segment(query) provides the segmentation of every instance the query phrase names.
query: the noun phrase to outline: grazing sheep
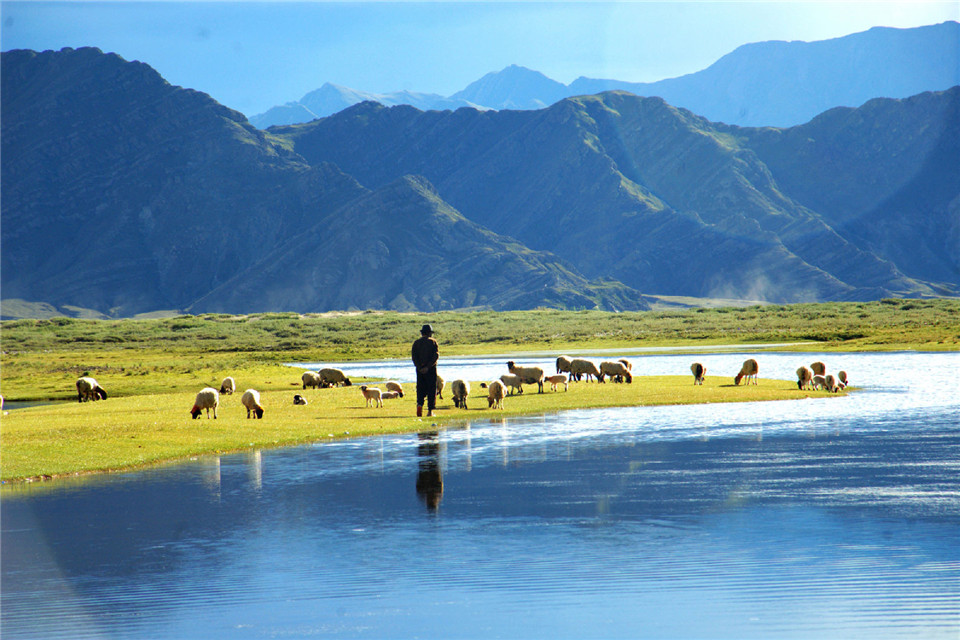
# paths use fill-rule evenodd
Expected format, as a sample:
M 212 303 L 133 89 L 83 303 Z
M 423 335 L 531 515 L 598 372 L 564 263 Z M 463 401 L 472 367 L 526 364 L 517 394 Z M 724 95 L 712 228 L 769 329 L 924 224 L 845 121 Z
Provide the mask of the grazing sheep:
M 538 392 L 543 394 L 543 384 L 544 372 L 542 368 L 538 367 L 516 367 L 514 361 L 508 361 L 507 364 L 509 373 L 520 376 L 523 383 L 530 384 L 536 383 L 538 386 Z
M 503 409 L 503 400 L 506 395 L 506 390 L 504 384 L 499 380 L 494 380 L 488 386 L 485 382 L 481 384 L 481 388 L 488 388 L 488 408 L 496 408 Z
M 333 368 L 323 368 L 318 372 L 322 381 L 332 386 L 339 386 L 341 383 L 344 386 L 351 386 L 351 381 L 346 376 L 342 370 Z
M 505 388 L 509 387 L 509 391 L 510 395 L 513 395 L 514 389 L 518 390 L 519 395 L 523 393 L 522 384 L 522 380 L 519 375 L 505 374 L 500 377 L 500 381 L 504 384 Z
M 803 390 L 806 388 L 813 388 L 813 374 L 810 369 L 802 365 L 796 372 L 798 379 L 798 389 Z
M 629 360 L 622 358 L 617 360 L 621 363 L 626 367 L 627 370 L 632 372 L 632 364 Z
M 600 379 L 600 373 L 595 364 L 589 360 L 581 359 L 573 359 L 570 363 L 570 369 L 571 379 L 579 381 L 586 374 L 586 380 L 590 381 L 591 376 L 598 380 Z
M 252 412 L 256 419 L 262 419 L 264 410 L 260 402 L 260 396 L 259 392 L 253 389 L 247 389 L 241 397 L 241 403 L 247 410 L 247 418 L 250 419 Z
M 236 388 L 236 384 L 234 378 L 227 376 L 222 382 L 219 394 L 233 394 Z
M 824 376 L 820 375 L 814 375 L 813 378 L 813 387 L 816 391 L 816 389 L 825 389 L 827 384 Z
M 360 389 L 366 400 L 366 406 L 371 407 L 375 403 L 377 407 L 382 407 L 382 392 L 379 388 L 373 387 L 368 387 L 365 385 L 361 385 Z
M 386 390 L 392 392 L 396 392 L 401 399 L 403 396 L 403 391 L 402 386 L 397 382 L 393 381 L 389 381 L 384 383 Z
M 706 369 L 701 363 L 696 362 L 691 365 L 690 369 L 694 377 L 694 385 L 702 385 L 704 381 Z
M 570 373 L 570 369 L 571 361 L 569 357 L 561 355 L 556 360 L 556 374 L 566 373 Z
M 838 381 L 841 388 L 845 388 L 848 384 L 847 372 L 842 370 L 838 372 Z
M 307 371 L 302 374 L 302 381 L 304 390 L 309 387 L 322 388 L 323 386 L 323 381 L 318 373 L 311 371 Z
M 457 379 L 451 383 L 452 396 L 455 407 L 467 409 L 467 400 L 470 390 L 469 384 L 465 380 Z
M 564 390 L 568 392 L 568 376 L 565 374 L 559 374 L 547 377 L 544 380 L 545 383 L 550 383 L 552 391 L 556 391 L 558 385 L 562 384 L 564 386 Z
M 735 384 L 739 385 L 741 380 L 745 377 L 747 378 L 747 384 L 749 384 L 751 377 L 755 386 L 757 384 L 758 364 L 756 360 L 752 358 L 745 361 L 744 362 L 740 371 L 736 376 L 734 380 Z
M 381 395 L 382 400 L 392 399 L 396 399 L 402 396 L 401 395 L 400 392 L 394 391 L 383 391 Z
M 442 399 L 442 392 L 445 386 L 445 382 L 443 378 L 439 375 L 437 375 L 436 395 L 438 399 Z
M 811 363 L 810 368 L 814 375 L 824 376 L 825 374 L 826 367 L 824 363 L 820 361 Z
M 213 418 L 217 420 L 217 410 L 219 403 L 219 394 L 217 390 L 211 387 L 206 387 L 199 392 L 196 396 L 195 403 L 190 412 L 193 419 L 197 419 L 205 409 L 209 420 L 210 417 L 210 409 L 213 408 Z
M 599 381 L 604 382 L 604 376 L 608 376 L 615 380 L 622 377 L 627 383 L 632 383 L 632 374 L 622 362 L 605 361 L 601 363 L 599 368 L 600 372 Z
M 299 394 L 295 394 L 294 396 L 293 403 L 295 405 L 306 405 L 308 404 L 307 400 L 303 396 Z
M 86 400 L 90 400 L 94 401 L 108 398 L 106 393 L 94 378 L 86 376 L 79 378 L 76 382 L 76 386 L 78 394 L 78 402 L 82 402 Z
M 833 374 L 829 374 L 825 376 L 825 386 L 827 391 L 833 393 L 838 392 L 840 388 L 837 380 Z

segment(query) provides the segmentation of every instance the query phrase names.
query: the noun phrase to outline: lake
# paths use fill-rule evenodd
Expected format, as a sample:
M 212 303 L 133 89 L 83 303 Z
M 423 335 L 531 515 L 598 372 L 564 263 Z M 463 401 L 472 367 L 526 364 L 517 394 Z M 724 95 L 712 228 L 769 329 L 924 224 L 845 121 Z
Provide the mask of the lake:
M 946 638 L 960 637 L 960 353 L 814 354 L 758 353 L 761 377 L 792 379 L 797 366 L 822 359 L 833 372 L 844 368 L 859 391 L 847 397 L 779 402 L 589 410 L 522 418 L 477 420 L 444 430 L 379 437 L 212 457 L 122 474 L 3 487 L 0 497 L 1 536 L 0 631 L 4 639 L 37 638 Z M 735 375 L 745 353 L 631 355 L 635 375 L 686 374 L 694 358 L 706 365 L 708 375 Z M 490 380 L 505 372 L 505 358 L 440 358 L 443 377 Z M 340 364 L 351 375 L 375 375 L 407 381 L 414 372 L 406 361 Z M 554 357 L 525 355 L 518 362 L 551 365 Z

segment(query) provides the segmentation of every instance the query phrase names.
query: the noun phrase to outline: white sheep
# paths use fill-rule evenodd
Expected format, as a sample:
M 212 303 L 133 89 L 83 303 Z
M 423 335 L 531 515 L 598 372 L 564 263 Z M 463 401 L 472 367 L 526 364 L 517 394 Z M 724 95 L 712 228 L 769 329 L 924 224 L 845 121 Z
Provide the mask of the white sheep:
M 570 372 L 571 359 L 567 356 L 562 355 L 556 358 L 556 374 L 566 373 Z
M 211 387 L 206 387 L 196 394 L 195 403 L 190 411 L 193 419 L 197 419 L 205 409 L 209 420 L 210 417 L 210 409 L 213 408 L 213 418 L 217 420 L 217 410 L 219 403 L 219 394 L 217 390 Z
M 756 360 L 751 358 L 745 361 L 744 362 L 740 371 L 735 377 L 734 381 L 736 385 L 739 385 L 741 380 L 745 377 L 747 378 L 747 384 L 749 384 L 751 377 L 755 386 L 757 384 L 758 364 Z
M 252 413 L 256 419 L 262 419 L 264 410 L 260 402 L 260 395 L 258 391 L 253 389 L 248 389 L 242 394 L 241 401 L 242 405 L 247 409 L 247 418 L 250 419 Z
M 78 392 L 78 402 L 82 402 L 86 400 L 90 400 L 94 401 L 108 398 L 106 393 L 93 377 L 85 376 L 78 379 L 75 384 Z
M 467 400 L 470 390 L 469 383 L 462 379 L 458 379 L 451 382 L 452 397 L 455 407 L 467 409 Z
M 442 392 L 445 386 L 445 382 L 443 378 L 439 375 L 437 375 L 436 390 L 436 394 L 438 399 L 442 399 Z
M 302 375 L 303 390 L 309 387 L 318 388 L 322 388 L 323 382 L 319 374 L 312 371 L 305 371 Z
M 551 384 L 551 391 L 557 391 L 557 386 L 561 384 L 563 385 L 565 391 L 568 391 L 568 376 L 565 374 L 558 374 L 550 376 L 544 378 L 544 382 Z
M 229 376 L 223 379 L 219 393 L 222 394 L 233 394 L 236 388 L 236 384 L 234 378 Z
M 600 375 L 598 379 L 600 382 L 604 382 L 604 376 L 608 376 L 615 380 L 622 377 L 628 383 L 632 383 L 632 374 L 622 362 L 618 361 L 604 361 L 599 365 Z
M 488 389 L 488 408 L 496 408 L 503 409 L 503 400 L 506 395 L 506 389 L 503 383 L 499 380 L 494 380 L 488 386 L 486 383 L 482 383 L 480 387 Z
M 802 390 L 813 387 L 813 374 L 811 370 L 804 366 L 801 366 L 796 372 L 798 379 L 798 388 Z
M 318 372 L 322 381 L 332 386 L 338 386 L 342 384 L 345 386 L 351 386 L 351 381 L 346 376 L 342 370 L 334 368 L 323 368 Z
M 842 370 L 838 372 L 838 381 L 841 388 L 845 388 L 849 384 L 848 381 L 847 372 Z
M 705 377 L 706 369 L 701 363 L 697 362 L 691 364 L 690 369 L 694 377 L 694 385 L 702 385 L 704 381 Z
M 365 385 L 361 385 L 360 389 L 366 400 L 366 406 L 371 407 L 375 403 L 377 407 L 383 407 L 382 398 L 382 390 L 375 387 L 368 387 Z
M 381 400 L 396 399 L 402 397 L 402 393 L 395 391 L 383 391 L 381 394 Z
M 827 384 L 824 376 L 820 375 L 814 375 L 812 384 L 814 389 L 825 389 Z
M 519 395 L 523 393 L 522 384 L 522 380 L 519 375 L 509 374 L 505 374 L 500 377 L 500 381 L 504 384 L 505 388 L 509 387 L 509 391 L 510 395 L 513 395 L 514 389 L 518 390 Z
M 600 373 L 595 364 L 589 360 L 581 359 L 573 359 L 570 363 L 571 368 L 570 369 L 571 379 L 579 381 L 585 374 L 587 381 L 590 381 L 591 376 L 598 380 L 600 379 Z
M 543 394 L 543 384 L 544 372 L 542 368 L 538 367 L 517 367 L 513 361 L 507 361 L 508 371 L 512 374 L 520 376 L 523 383 L 528 384 L 536 383 L 538 386 L 538 392 Z
M 814 375 L 825 376 L 826 367 L 824 363 L 820 361 L 811 363 L 810 368 Z
M 293 405 L 307 405 L 308 403 L 306 398 L 299 394 L 295 394 L 293 400 Z
M 403 396 L 403 391 L 402 387 L 398 382 L 392 381 L 388 381 L 384 383 L 384 385 L 387 391 L 396 392 L 401 399 Z

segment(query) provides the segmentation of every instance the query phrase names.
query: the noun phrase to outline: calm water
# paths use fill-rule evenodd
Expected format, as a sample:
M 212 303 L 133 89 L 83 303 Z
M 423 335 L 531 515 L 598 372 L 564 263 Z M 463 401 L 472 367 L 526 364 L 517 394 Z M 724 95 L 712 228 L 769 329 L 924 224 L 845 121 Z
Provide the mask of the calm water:
M 792 378 L 795 367 L 821 358 L 834 370 L 843 368 L 863 391 L 842 399 L 701 406 L 579 411 L 533 418 L 473 422 L 461 428 L 228 456 L 83 481 L 5 488 L 1 494 L 2 552 L 0 630 L 4 639 L 21 638 L 946 638 L 960 637 L 960 354 L 763 354 L 757 355 L 764 377 Z M 445 378 L 492 379 L 504 371 L 503 359 L 441 360 Z M 687 373 L 693 355 L 633 356 L 635 374 Z M 351 365 L 350 371 L 408 380 L 412 373 L 406 362 Z M 736 373 L 744 354 L 696 356 L 713 373 Z

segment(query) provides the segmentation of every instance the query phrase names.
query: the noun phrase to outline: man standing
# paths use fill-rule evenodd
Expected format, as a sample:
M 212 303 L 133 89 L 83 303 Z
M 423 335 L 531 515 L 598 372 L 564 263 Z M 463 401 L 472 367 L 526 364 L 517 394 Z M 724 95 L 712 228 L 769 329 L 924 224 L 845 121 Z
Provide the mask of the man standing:
M 439 349 L 437 341 L 432 338 L 433 331 L 430 324 L 424 324 L 421 329 L 421 337 L 414 342 L 412 348 L 412 357 L 413 363 L 416 368 L 417 378 L 416 392 L 417 398 L 417 417 L 422 416 L 423 403 L 426 397 L 428 410 L 427 417 L 433 417 L 436 400 L 437 372 L 437 366 L 439 355 Z

